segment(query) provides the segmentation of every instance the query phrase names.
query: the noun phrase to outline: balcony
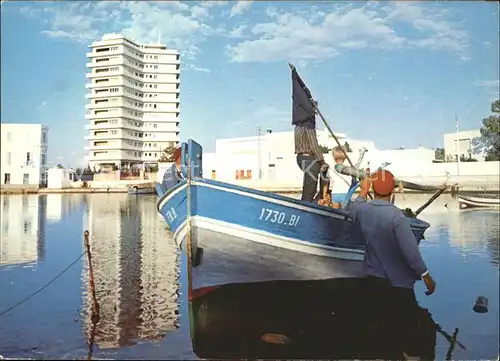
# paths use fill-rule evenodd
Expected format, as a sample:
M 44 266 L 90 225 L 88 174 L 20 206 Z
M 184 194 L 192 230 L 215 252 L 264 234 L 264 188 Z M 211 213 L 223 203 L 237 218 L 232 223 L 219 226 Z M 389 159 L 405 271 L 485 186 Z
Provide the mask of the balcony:
M 97 73 L 93 71 L 89 73 L 86 73 L 86 78 L 91 78 L 89 79 L 95 78 L 110 77 L 128 75 L 124 72 L 123 68 L 119 68 L 119 70 L 109 71 L 101 72 Z
M 144 111 L 144 108 L 138 105 L 143 105 L 140 100 L 124 100 L 124 97 L 113 97 L 106 102 L 102 102 L 95 104 L 95 102 L 90 103 L 85 105 L 85 109 L 102 109 L 119 108 L 124 107 L 136 111 Z
M 95 129 L 94 131 L 93 129 L 92 134 L 88 135 L 85 136 L 84 139 L 89 141 L 98 140 L 112 140 L 112 141 L 123 138 L 122 136 L 122 132 L 119 131 L 114 134 L 108 131 L 101 131 L 100 133 L 98 129 L 97 132 L 99 134 L 95 134 Z M 116 127 L 112 128 L 116 130 Z
M 107 56 L 113 56 L 120 55 L 124 54 L 124 49 L 121 47 L 117 50 L 98 52 L 93 51 L 91 52 L 87 52 L 86 54 L 87 58 L 91 58 Z
M 92 144 L 88 145 L 87 145 L 83 148 L 88 151 L 110 150 L 115 150 L 122 149 L 124 148 L 124 144 L 119 144 L 122 142 L 118 141 L 114 141 L 114 142 L 106 144 L 107 145 L 99 145 L 97 146 Z
M 135 120 L 143 122 L 142 121 L 142 116 L 135 115 L 135 113 L 139 113 L 139 111 L 135 112 L 134 110 L 132 115 L 124 110 L 126 108 L 110 108 L 112 107 L 108 108 L 111 111 L 95 114 L 93 113 L 85 115 L 85 119 L 98 119 L 121 118 L 128 118 L 135 121 Z

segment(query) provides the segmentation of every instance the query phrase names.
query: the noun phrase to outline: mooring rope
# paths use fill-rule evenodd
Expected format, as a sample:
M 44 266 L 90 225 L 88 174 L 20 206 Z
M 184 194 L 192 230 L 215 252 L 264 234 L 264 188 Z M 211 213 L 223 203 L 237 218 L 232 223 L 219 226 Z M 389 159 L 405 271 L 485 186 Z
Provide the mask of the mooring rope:
M 68 266 L 64 269 L 46 284 L 33 293 L 23 299 L 0 313 L 0 317 L 11 311 L 24 303 L 42 291 L 54 282 L 66 272 L 82 258 L 86 253 L 86 251 L 84 251 L 79 257 Z

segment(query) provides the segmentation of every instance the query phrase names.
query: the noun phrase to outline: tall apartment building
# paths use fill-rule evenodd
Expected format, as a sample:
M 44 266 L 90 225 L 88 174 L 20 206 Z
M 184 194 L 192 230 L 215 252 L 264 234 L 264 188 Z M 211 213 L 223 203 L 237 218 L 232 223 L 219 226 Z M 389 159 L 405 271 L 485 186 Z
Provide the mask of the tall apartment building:
M 138 44 L 118 34 L 109 34 L 90 45 L 91 52 L 87 53 L 89 60 L 87 66 L 90 70 L 87 74 L 88 81 L 86 85 L 88 92 L 86 96 L 89 102 L 86 106 L 86 117 L 89 121 L 87 128 L 91 133 L 85 138 L 90 142 L 86 148 L 89 152 L 87 159 L 90 166 L 98 168 L 112 166 L 127 168 L 135 164 L 156 163 L 160 157 L 162 150 L 179 142 L 180 124 L 180 66 L 179 53 L 161 44 Z
M 37 187 L 42 184 L 46 184 L 47 166 L 48 128 L 40 124 L 27 124 L 1 123 L 0 127 L 1 131 L 1 182 L 2 186 L 16 186 L 21 185 L 24 187 Z

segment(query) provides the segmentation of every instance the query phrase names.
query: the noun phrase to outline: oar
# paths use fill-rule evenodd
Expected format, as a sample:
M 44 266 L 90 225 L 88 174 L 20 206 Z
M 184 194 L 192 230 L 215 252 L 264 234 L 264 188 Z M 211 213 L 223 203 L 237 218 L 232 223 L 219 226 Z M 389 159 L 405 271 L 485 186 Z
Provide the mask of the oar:
M 424 210 L 448 188 L 449 187 L 445 185 L 440 189 L 425 203 L 419 208 L 414 212 L 415 217 Z

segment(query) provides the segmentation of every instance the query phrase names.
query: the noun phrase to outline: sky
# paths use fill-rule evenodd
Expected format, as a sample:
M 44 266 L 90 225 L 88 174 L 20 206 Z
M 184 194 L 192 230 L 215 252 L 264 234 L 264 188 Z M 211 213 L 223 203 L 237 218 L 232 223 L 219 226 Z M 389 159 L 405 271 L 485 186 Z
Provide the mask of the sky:
M 499 8 L 496 2 L 316 2 L 219 1 L 199 2 L 134 2 L 78 1 L 40 2 L 2 1 L 1 16 L 1 123 L 41 123 L 49 126 L 49 164 L 83 165 L 85 139 L 85 79 L 88 45 L 106 33 L 121 33 L 138 42 L 161 42 L 181 53 L 181 140 L 192 138 L 203 145 L 205 151 L 215 151 L 215 139 L 256 135 L 257 127 L 279 131 L 291 130 L 291 76 L 288 62 L 293 63 L 316 99 L 331 128 L 354 139 L 373 140 L 379 149 L 424 147 L 435 148 L 443 146 L 443 133 L 455 131 L 455 113 L 458 117 L 460 129 L 478 129 L 482 119 L 490 114 L 490 103 L 499 96 Z

